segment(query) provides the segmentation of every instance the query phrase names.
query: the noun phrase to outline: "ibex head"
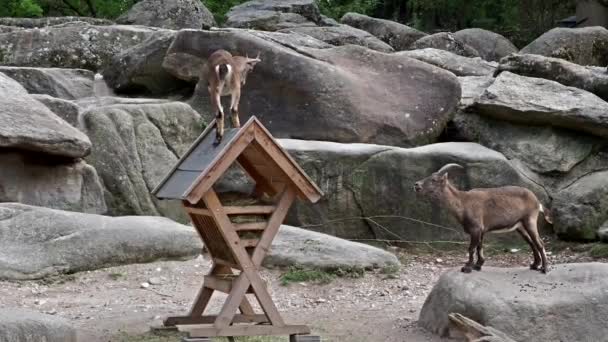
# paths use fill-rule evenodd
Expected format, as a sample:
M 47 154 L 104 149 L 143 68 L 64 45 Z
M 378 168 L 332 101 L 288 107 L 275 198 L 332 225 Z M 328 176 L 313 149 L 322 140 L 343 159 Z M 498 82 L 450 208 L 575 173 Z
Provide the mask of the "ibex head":
M 257 63 L 261 62 L 260 55 L 259 51 L 258 54 L 255 58 L 249 58 L 247 54 L 244 58 L 242 57 L 240 58 L 242 63 L 241 70 L 241 81 L 242 85 L 245 85 L 247 76 L 254 68 Z
M 429 196 L 432 198 L 439 198 L 443 190 L 447 186 L 448 180 L 448 172 L 455 170 L 464 170 L 464 167 L 458 164 L 453 163 L 443 166 L 441 169 L 420 181 L 416 182 L 414 186 L 414 190 L 418 193 Z

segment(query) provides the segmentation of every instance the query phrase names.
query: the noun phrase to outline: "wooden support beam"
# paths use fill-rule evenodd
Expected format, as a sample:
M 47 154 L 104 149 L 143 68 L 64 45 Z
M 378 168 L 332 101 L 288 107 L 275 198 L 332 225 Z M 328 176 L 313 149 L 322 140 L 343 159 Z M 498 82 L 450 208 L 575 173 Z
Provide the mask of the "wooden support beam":
M 249 223 L 245 223 L 235 224 L 234 226 L 236 231 L 259 231 L 264 230 L 267 226 L 267 222 L 251 222 Z
M 239 215 L 272 214 L 276 209 L 276 207 L 271 205 L 260 205 L 256 206 L 229 206 L 223 207 L 224 213 L 228 215 Z M 207 209 L 191 207 L 187 207 L 185 208 L 188 213 L 201 215 L 208 216 L 212 216 L 211 212 Z
M 204 337 L 227 336 L 258 336 L 279 335 L 310 334 L 310 327 L 303 325 L 285 325 L 280 327 L 269 325 L 252 325 L 230 326 L 220 329 L 207 325 L 178 325 L 178 329 L 181 331 L 188 332 L 191 337 Z
M 170 320 L 176 323 L 173 325 L 185 325 L 208 324 L 213 324 L 216 319 L 217 319 L 217 315 L 208 315 L 204 316 L 199 316 L 195 317 L 189 316 L 182 316 L 170 317 L 166 320 Z M 266 316 L 262 314 L 246 315 L 241 314 L 237 314 L 233 319 L 233 323 L 268 323 L 268 320 Z

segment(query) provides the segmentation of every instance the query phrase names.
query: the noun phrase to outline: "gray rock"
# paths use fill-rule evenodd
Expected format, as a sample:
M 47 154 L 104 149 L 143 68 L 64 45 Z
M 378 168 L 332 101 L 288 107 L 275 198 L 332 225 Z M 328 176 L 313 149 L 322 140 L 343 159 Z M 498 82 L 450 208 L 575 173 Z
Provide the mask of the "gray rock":
M 457 76 L 477 76 L 492 75 L 496 69 L 497 65 L 496 63 L 488 62 L 478 57 L 473 58 L 461 56 L 448 51 L 431 48 L 427 48 L 423 49 L 398 52 L 397 55 L 405 56 L 419 60 L 436 66 L 452 72 Z
M 602 139 L 587 136 L 583 136 L 579 133 L 559 128 L 554 128 L 550 126 L 532 126 L 515 124 L 462 111 L 455 115 L 453 122 L 459 136 L 469 141 L 474 141 L 503 154 L 509 159 L 514 159 L 522 161 L 532 171 L 543 174 L 552 174 L 567 173 L 592 154 L 596 147 L 601 145 Z
M 4 308 L 0 310 L 0 341 L 5 342 L 37 342 L 41 341 L 50 342 L 77 342 L 77 331 L 70 322 L 63 318 L 55 316 L 43 314 L 31 310 L 20 308 Z
M 530 54 L 514 54 L 502 59 L 498 68 L 498 72 L 507 71 L 524 76 L 548 79 L 558 82 L 561 84 L 586 90 L 595 94 L 604 100 L 608 100 L 608 74 L 605 67 L 582 66 L 562 59 Z
M 125 264 L 149 262 L 160 259 L 183 258 L 196 256 L 201 252 L 202 246 L 198 235 L 192 227 L 179 224 L 166 218 L 133 216 L 123 217 L 113 217 L 56 210 L 13 203 L 0 204 L 0 273 L 0 279 L 11 280 L 37 279 L 57 274 L 78 272 Z
M 7 26 L 30 29 L 33 28 L 39 28 L 77 22 L 82 22 L 94 25 L 113 25 L 112 21 L 107 19 L 86 17 L 72 16 L 64 16 L 60 17 L 29 18 L 20 18 L 8 17 L 0 18 L 0 25 Z
M 358 13 L 348 12 L 341 19 L 342 23 L 368 32 L 391 46 L 397 51 L 407 50 L 414 42 L 423 37 L 428 35 L 425 33 L 410 27 L 393 21 L 371 17 Z
M 598 230 L 597 234 L 600 241 L 608 243 L 608 221 L 606 221 Z
M 604 318 L 608 313 L 608 294 L 605 290 L 608 285 L 608 265 L 600 263 L 556 264 L 554 269 L 546 275 L 524 268 L 502 268 L 486 267 L 480 272 L 465 274 L 455 269 L 443 274 L 428 296 L 420 313 L 419 324 L 429 330 L 443 336 L 451 336 L 453 329 L 448 320 L 448 313 L 459 313 L 485 325 L 507 332 L 515 341 L 602 341 L 608 333 Z
M 317 204 L 311 205 L 298 201 L 291 210 L 286 223 L 348 239 L 371 238 L 428 241 L 459 238 L 464 236 L 459 225 L 446 210 L 416 195 L 412 185 L 447 163 L 456 162 L 466 167 L 466 174 L 452 177 L 452 181 L 461 189 L 510 185 L 520 185 L 532 189 L 545 204 L 548 198 L 544 190 L 529 179 L 501 154 L 474 143 L 442 143 L 407 149 L 389 146 L 358 144 L 342 144 L 327 142 L 295 140 L 280 140 L 281 145 L 290 153 L 325 194 Z M 451 230 L 423 224 L 418 220 L 456 229 Z M 363 216 L 372 220 L 361 220 Z
M 392 47 L 365 31 L 357 29 L 347 25 L 339 25 L 341 26 L 319 27 L 314 26 L 306 27 L 298 27 L 281 30 L 278 32 L 295 32 L 308 35 L 324 42 L 337 46 L 352 44 L 367 47 L 367 48 L 382 52 L 392 52 L 394 51 Z
M 15 66 L 81 68 L 96 71 L 102 69 L 109 64 L 114 56 L 129 48 L 162 31 L 161 29 L 147 27 L 114 25 L 108 26 L 94 26 L 81 23 L 62 27 L 49 27 L 38 29 L 23 30 L 0 34 L 0 64 Z
M 421 38 L 414 42 L 409 48 L 414 50 L 417 49 L 433 48 L 447 51 L 466 57 L 481 57 L 478 51 L 472 47 L 456 37 L 452 33 L 444 32 L 429 35 Z
M 262 61 L 249 76 L 240 100 L 241 120 L 246 120 L 248 115 L 255 113 L 277 138 L 296 138 L 350 142 L 368 142 L 406 146 L 425 144 L 435 141 L 456 108 L 460 97 L 460 85 L 453 74 L 422 62 L 405 57 L 382 53 L 353 45 L 324 49 L 300 48 L 296 50 L 257 37 L 242 31 L 221 32 L 191 31 L 179 31 L 166 56 L 176 61 L 185 56 L 195 56 L 200 59 L 206 58 L 214 49 L 223 47 L 240 54 L 260 52 Z M 211 122 L 216 112 L 209 104 L 206 81 L 201 81 L 190 103 Z M 175 75 L 193 76 L 194 72 L 178 68 L 168 70 Z
M 253 0 L 233 7 L 227 14 L 226 27 L 241 28 L 247 28 L 266 31 L 274 31 L 286 28 L 301 26 L 315 26 L 321 23 L 322 19 L 320 11 L 314 0 Z
M 4 74 L 0 73 L 0 113 L 0 147 L 36 151 L 65 157 L 76 158 L 84 157 L 89 153 L 91 146 L 90 140 L 84 134 L 73 127 L 56 115 L 45 106 L 31 97 L 21 85 Z
M 338 26 L 341 24 L 334 19 L 321 14 L 321 22 L 318 24 L 321 26 Z
M 474 48 L 484 60 L 491 61 L 498 61 L 502 58 L 518 51 L 517 47 L 506 38 L 499 34 L 486 30 L 478 28 L 469 28 L 452 33 L 456 39 Z
M 82 114 L 83 128 L 93 143 L 91 154 L 86 160 L 96 168 L 106 189 L 105 196 L 110 215 L 162 215 L 183 222 L 189 222 L 179 201 L 158 201 L 149 194 L 172 168 L 179 158 L 203 130 L 204 125 L 199 114 L 186 104 L 179 102 L 167 102 L 155 103 L 149 100 L 131 100 L 135 103 L 111 104 L 113 99 L 106 99 L 107 104 L 91 105 L 81 104 L 85 108 Z
M 184 83 L 167 72 L 162 66 L 163 61 L 167 51 L 175 35 L 175 31 L 165 31 L 157 34 L 115 56 L 110 64 L 102 71 L 104 79 L 109 86 L 118 92 L 129 93 L 146 93 L 154 95 L 163 94 L 167 94 L 180 88 L 184 87 Z
M 462 91 L 462 95 L 460 103 L 460 106 L 464 108 L 471 106 L 484 92 L 494 81 L 494 78 L 491 76 L 485 75 L 487 76 L 469 76 L 459 77 L 460 82 Z
M 94 73 L 88 70 L 78 69 L 44 68 L 21 67 L 0 66 L 0 71 L 18 82 L 31 94 L 44 94 L 59 98 L 70 100 L 92 96 L 93 94 L 93 85 Z
M 568 61 L 582 65 L 592 65 L 604 67 L 608 64 L 608 29 L 602 27 L 597 26 L 593 27 L 573 28 L 555 28 L 545 33 L 525 47 L 519 51 L 523 54 L 534 54 L 564 59 Z
M 267 267 L 280 266 L 280 267 L 297 265 L 325 269 L 350 268 L 354 267 L 369 269 L 401 264 L 395 255 L 381 249 L 364 244 L 358 243 L 311 231 L 286 225 L 282 225 L 270 249 L 269 253 L 264 260 L 263 265 Z
M 31 97 L 42 103 L 54 113 L 62 119 L 71 125 L 77 128 L 79 127 L 78 117 L 80 108 L 74 101 L 66 100 L 47 95 L 39 95 L 33 94 Z
M 528 125 L 543 125 L 561 127 L 603 137 L 608 137 L 608 103 L 591 93 L 577 88 L 568 87 L 553 81 L 516 75 L 505 71 L 500 74 L 491 86 L 487 88 L 483 94 L 473 106 L 478 113 L 498 119 Z
M 11 26 L 1 25 L 0 26 L 0 33 L 12 32 L 15 31 L 22 30 L 25 28 Z
M 107 212 L 102 185 L 95 169 L 83 161 L 71 162 L 49 160 L 49 158 L 38 154 L 18 153 L 3 150 L 0 154 L 2 162 L 0 169 L 0 202 L 16 202 L 65 210 L 101 214 Z
M 601 171 L 591 173 L 582 177 L 572 184 L 558 192 L 554 197 L 553 205 L 554 225 L 554 229 L 558 236 L 564 239 L 573 240 L 594 240 L 597 238 L 596 234 L 599 228 L 604 222 L 608 220 L 608 171 Z
M 200 0 L 144 0 L 134 4 L 131 9 L 119 17 L 116 21 L 119 24 L 150 26 L 176 30 L 189 28 L 194 29 L 209 28 L 217 25 L 212 13 L 208 10 Z

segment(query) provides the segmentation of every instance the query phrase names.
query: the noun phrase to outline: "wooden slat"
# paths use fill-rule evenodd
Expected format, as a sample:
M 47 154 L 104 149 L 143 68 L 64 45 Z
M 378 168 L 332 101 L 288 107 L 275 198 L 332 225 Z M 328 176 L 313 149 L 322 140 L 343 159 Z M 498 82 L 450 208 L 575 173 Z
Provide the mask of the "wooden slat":
M 267 205 L 255 205 L 253 206 L 229 206 L 223 207 L 223 211 L 228 215 L 237 215 L 260 214 L 272 214 L 275 210 L 277 206 Z M 209 209 L 196 208 L 188 206 L 184 209 L 189 213 L 206 216 L 212 216 Z
M 256 247 L 258 245 L 259 241 L 259 239 L 241 239 L 241 243 L 243 247 L 248 248 Z
M 216 319 L 218 315 L 208 315 L 204 316 L 193 317 L 189 316 L 180 316 L 170 317 L 166 319 L 171 321 L 176 323 L 173 325 L 189 325 L 208 324 L 212 324 Z M 267 323 L 268 321 L 266 316 L 262 314 L 255 314 L 251 315 L 237 314 L 233 319 L 233 323 Z
M 265 229 L 267 225 L 267 222 L 251 222 L 249 223 L 243 223 L 235 224 L 234 226 L 236 231 L 260 231 Z
M 235 263 L 218 258 L 213 257 L 213 262 L 217 264 L 235 269 L 240 269 L 240 266 Z
M 205 325 L 178 325 L 178 330 L 190 333 L 190 337 L 205 337 L 228 336 L 258 336 L 281 335 L 310 334 L 310 327 L 303 325 L 285 325 L 280 327 L 269 325 L 251 325 L 229 326 L 219 329 Z

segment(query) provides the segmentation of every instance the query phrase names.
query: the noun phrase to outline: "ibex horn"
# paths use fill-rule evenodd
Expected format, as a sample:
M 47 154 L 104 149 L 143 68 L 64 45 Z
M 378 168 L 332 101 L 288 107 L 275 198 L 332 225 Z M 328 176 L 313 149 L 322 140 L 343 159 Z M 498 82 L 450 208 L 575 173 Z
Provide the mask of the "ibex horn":
M 451 169 L 455 169 L 464 170 L 464 167 L 458 164 L 454 163 L 444 165 L 440 170 L 439 169 L 436 173 L 440 175 L 442 175 L 451 170 Z

